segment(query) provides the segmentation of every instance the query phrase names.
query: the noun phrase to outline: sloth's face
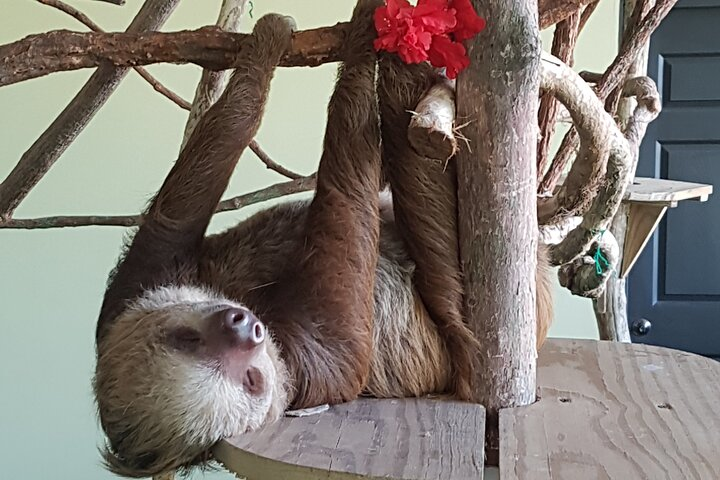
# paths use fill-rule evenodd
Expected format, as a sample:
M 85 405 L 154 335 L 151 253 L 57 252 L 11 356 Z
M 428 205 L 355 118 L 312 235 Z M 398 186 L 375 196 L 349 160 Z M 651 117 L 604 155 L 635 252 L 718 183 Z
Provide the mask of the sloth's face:
M 201 463 L 208 450 L 219 440 L 255 429 L 278 418 L 285 406 L 284 371 L 265 326 L 247 309 L 242 306 L 219 300 L 169 304 L 147 309 L 141 305 L 128 311 L 115 321 L 98 347 L 98 360 L 94 385 L 102 426 L 108 438 L 108 447 L 104 454 L 107 467 L 116 473 L 127 476 L 149 476 L 168 470 Z

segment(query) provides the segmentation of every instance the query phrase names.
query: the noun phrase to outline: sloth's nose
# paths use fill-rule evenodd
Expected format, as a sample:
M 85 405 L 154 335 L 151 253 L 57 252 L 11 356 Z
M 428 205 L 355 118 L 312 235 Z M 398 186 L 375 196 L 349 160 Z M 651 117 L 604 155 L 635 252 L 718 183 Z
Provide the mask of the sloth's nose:
M 265 328 L 261 321 L 257 319 L 253 313 L 247 309 L 237 308 L 229 308 L 220 312 L 223 329 L 232 335 L 233 339 L 240 347 L 251 348 L 261 344 L 264 340 L 265 336 Z

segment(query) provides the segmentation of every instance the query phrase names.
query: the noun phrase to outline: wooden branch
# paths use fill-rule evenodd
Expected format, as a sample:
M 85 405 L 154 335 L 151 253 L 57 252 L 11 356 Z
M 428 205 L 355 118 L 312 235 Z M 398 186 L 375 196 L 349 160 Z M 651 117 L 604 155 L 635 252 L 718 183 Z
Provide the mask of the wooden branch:
M 535 173 L 536 165 L 538 91 L 539 87 L 540 43 L 535 0 L 473 0 L 473 5 L 481 16 L 492 19 L 487 28 L 468 43 L 471 64 L 457 79 L 457 118 L 470 123 L 462 130 L 471 148 L 461 147 L 456 157 L 458 188 L 458 231 L 465 293 L 464 303 L 467 323 L 483 347 L 479 353 L 474 386 L 477 401 L 487 408 L 488 422 L 486 432 L 488 463 L 497 465 L 498 443 L 497 420 L 500 408 L 531 404 L 536 399 L 536 287 L 535 278 L 538 235 L 536 215 Z
M 170 33 L 152 32 L 138 34 L 139 28 L 123 33 L 80 33 L 63 30 L 57 30 L 28 36 L 15 42 L 0 46 L 0 86 L 4 86 L 57 72 L 96 67 L 109 64 L 118 67 L 131 67 L 162 63 L 192 63 L 214 71 L 234 68 L 237 54 L 246 35 L 226 32 L 214 27 L 205 27 L 197 30 Z M 332 27 L 325 27 L 297 32 L 291 49 L 281 62 L 282 66 L 315 66 L 340 60 L 338 50 L 343 41 L 347 23 L 339 23 Z M 564 19 L 593 0 L 545 0 L 541 2 L 540 15 L 542 29 Z
M 0 87 L 62 71 L 69 71 L 109 64 L 118 67 L 131 67 L 162 63 L 178 64 L 191 63 L 212 70 L 234 69 L 237 55 L 244 43 L 247 34 L 224 32 L 213 25 L 195 30 L 169 33 L 164 32 L 122 33 L 73 32 L 65 30 L 58 30 L 28 36 L 11 44 L 0 46 Z M 343 42 L 346 23 L 334 26 L 302 31 L 295 34 L 292 48 L 282 60 L 281 66 L 315 66 L 339 60 L 337 47 Z
M 591 88 L 571 69 L 550 55 L 546 55 L 543 62 L 542 79 L 542 90 L 553 92 L 557 99 L 565 105 L 572 117 L 581 139 L 581 151 L 591 155 L 593 151 L 602 153 L 607 159 L 607 171 L 604 182 L 600 186 L 596 195 L 581 224 L 574 230 L 559 244 L 551 247 L 551 259 L 554 265 L 563 265 L 571 262 L 588 251 L 598 232 L 606 230 L 619 207 L 627 188 L 632 156 L 628 142 L 622 134 L 614 120 L 605 110 Z M 605 162 L 596 158 L 595 163 Z
M 284 167 L 273 160 L 258 144 L 255 140 L 250 142 L 249 147 L 261 161 L 265 164 L 267 168 L 276 172 L 290 179 L 296 179 L 305 178 L 305 177 Z
M 116 68 L 110 65 L 102 65 L 91 77 L 85 85 L 50 126 L 23 155 L 18 163 L 5 180 L 0 185 L 0 218 L 8 219 L 20 203 L 83 129 L 123 79 L 128 70 Z M 157 29 L 164 23 L 180 0 L 146 0 L 139 12 L 128 28 L 128 32 Z M 3 72 L 7 59 L 0 54 L 0 72 Z M 90 35 L 103 35 L 92 32 Z
M 116 5 L 120 6 L 125 5 L 126 1 L 127 0 L 94 0 L 96 1 L 113 4 Z
M 411 118 L 408 130 L 408 140 L 415 151 L 421 156 L 446 162 L 457 152 L 458 144 L 453 130 L 455 118 L 455 82 L 445 79 L 432 87 L 419 103 Z
M 569 217 L 564 219 L 564 221 L 550 225 L 543 225 L 539 227 L 539 237 L 541 242 L 546 245 L 554 245 L 558 244 L 567 237 L 567 235 L 579 225 L 582 221 L 582 217 Z
M 630 343 L 631 341 L 627 319 L 627 306 L 626 281 L 618 275 L 612 275 L 606 281 L 605 288 L 599 297 L 593 300 L 593 307 L 596 318 L 600 340 Z M 623 203 L 613 219 L 610 228 L 617 235 L 616 239 L 620 253 L 618 263 L 622 262 L 622 256 L 627 219 L 627 205 Z
M 538 142 L 537 172 L 538 182 L 540 182 L 549 165 L 551 158 L 549 154 L 550 146 L 555 129 L 559 104 L 551 93 L 541 95 L 539 111 L 540 136 Z M 561 22 L 557 24 L 553 38 L 551 53 L 571 67 L 574 63 L 573 54 L 580 31 L 581 12 L 577 11 Z
M 44 229 L 68 227 L 95 226 L 117 226 L 130 227 L 139 225 L 141 221 L 141 215 L 127 215 L 123 216 L 60 216 L 31 219 L 11 219 L 0 222 L 0 229 Z M 315 189 L 315 175 L 286 182 L 280 183 L 246 194 L 223 200 L 218 206 L 216 213 L 238 210 L 248 206 L 286 196 Z

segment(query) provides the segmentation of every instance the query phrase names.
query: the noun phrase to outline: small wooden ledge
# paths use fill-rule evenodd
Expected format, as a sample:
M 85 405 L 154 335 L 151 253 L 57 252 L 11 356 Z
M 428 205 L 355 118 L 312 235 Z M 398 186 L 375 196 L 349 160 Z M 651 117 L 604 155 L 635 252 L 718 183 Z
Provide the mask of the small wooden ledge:
M 623 251 L 623 259 L 620 271 L 620 278 L 626 277 L 663 217 L 668 208 L 675 208 L 679 201 L 688 200 L 706 201 L 713 190 L 712 185 L 701 184 L 654 178 L 636 178 L 632 185 L 628 187 L 624 201 L 629 204 L 628 220 Z
M 720 479 L 720 413 L 716 407 L 720 395 L 720 363 L 703 357 L 670 349 L 646 345 L 582 340 L 549 340 L 540 352 L 538 366 L 539 401 L 531 406 L 500 411 L 500 480 L 572 480 L 589 479 L 626 480 L 689 479 L 703 480 Z
M 230 471 L 247 480 L 281 479 L 286 480 L 335 479 L 394 479 L 401 480 L 438 479 L 465 479 L 482 480 L 484 467 L 484 433 L 485 411 L 482 406 L 458 402 L 426 399 L 362 399 L 332 407 L 324 413 L 302 417 L 286 417 L 265 429 L 218 443 L 213 452 L 215 458 Z

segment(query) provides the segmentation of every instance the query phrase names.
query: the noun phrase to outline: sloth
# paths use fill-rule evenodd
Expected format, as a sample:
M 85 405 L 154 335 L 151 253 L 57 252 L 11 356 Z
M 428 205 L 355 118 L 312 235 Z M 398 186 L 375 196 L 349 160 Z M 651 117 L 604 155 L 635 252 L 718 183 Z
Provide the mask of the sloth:
M 345 38 L 336 86 L 329 102 L 325 136 L 312 199 L 283 203 L 263 210 L 221 234 L 205 233 L 239 158 L 259 128 L 273 73 L 290 44 L 295 26 L 291 18 L 273 14 L 262 16 L 239 50 L 236 67 L 223 94 L 198 123 L 110 275 L 96 330 L 97 361 L 93 384 L 100 422 L 107 438 L 102 454 L 107 469 L 126 477 L 145 477 L 171 470 L 184 471 L 208 462 L 212 446 L 222 439 L 260 428 L 280 418 L 287 409 L 348 402 L 362 395 L 382 398 L 439 395 L 471 401 L 474 353 L 480 347 L 462 318 L 462 293 L 456 227 L 455 173 L 453 165 L 439 165 L 413 152 L 406 139 L 410 112 L 439 75 L 430 66 L 402 64 L 395 56 L 374 53 L 372 15 L 378 0 L 359 0 Z M 538 246 L 537 269 L 537 327 L 539 348 L 552 319 L 552 300 L 547 253 Z

